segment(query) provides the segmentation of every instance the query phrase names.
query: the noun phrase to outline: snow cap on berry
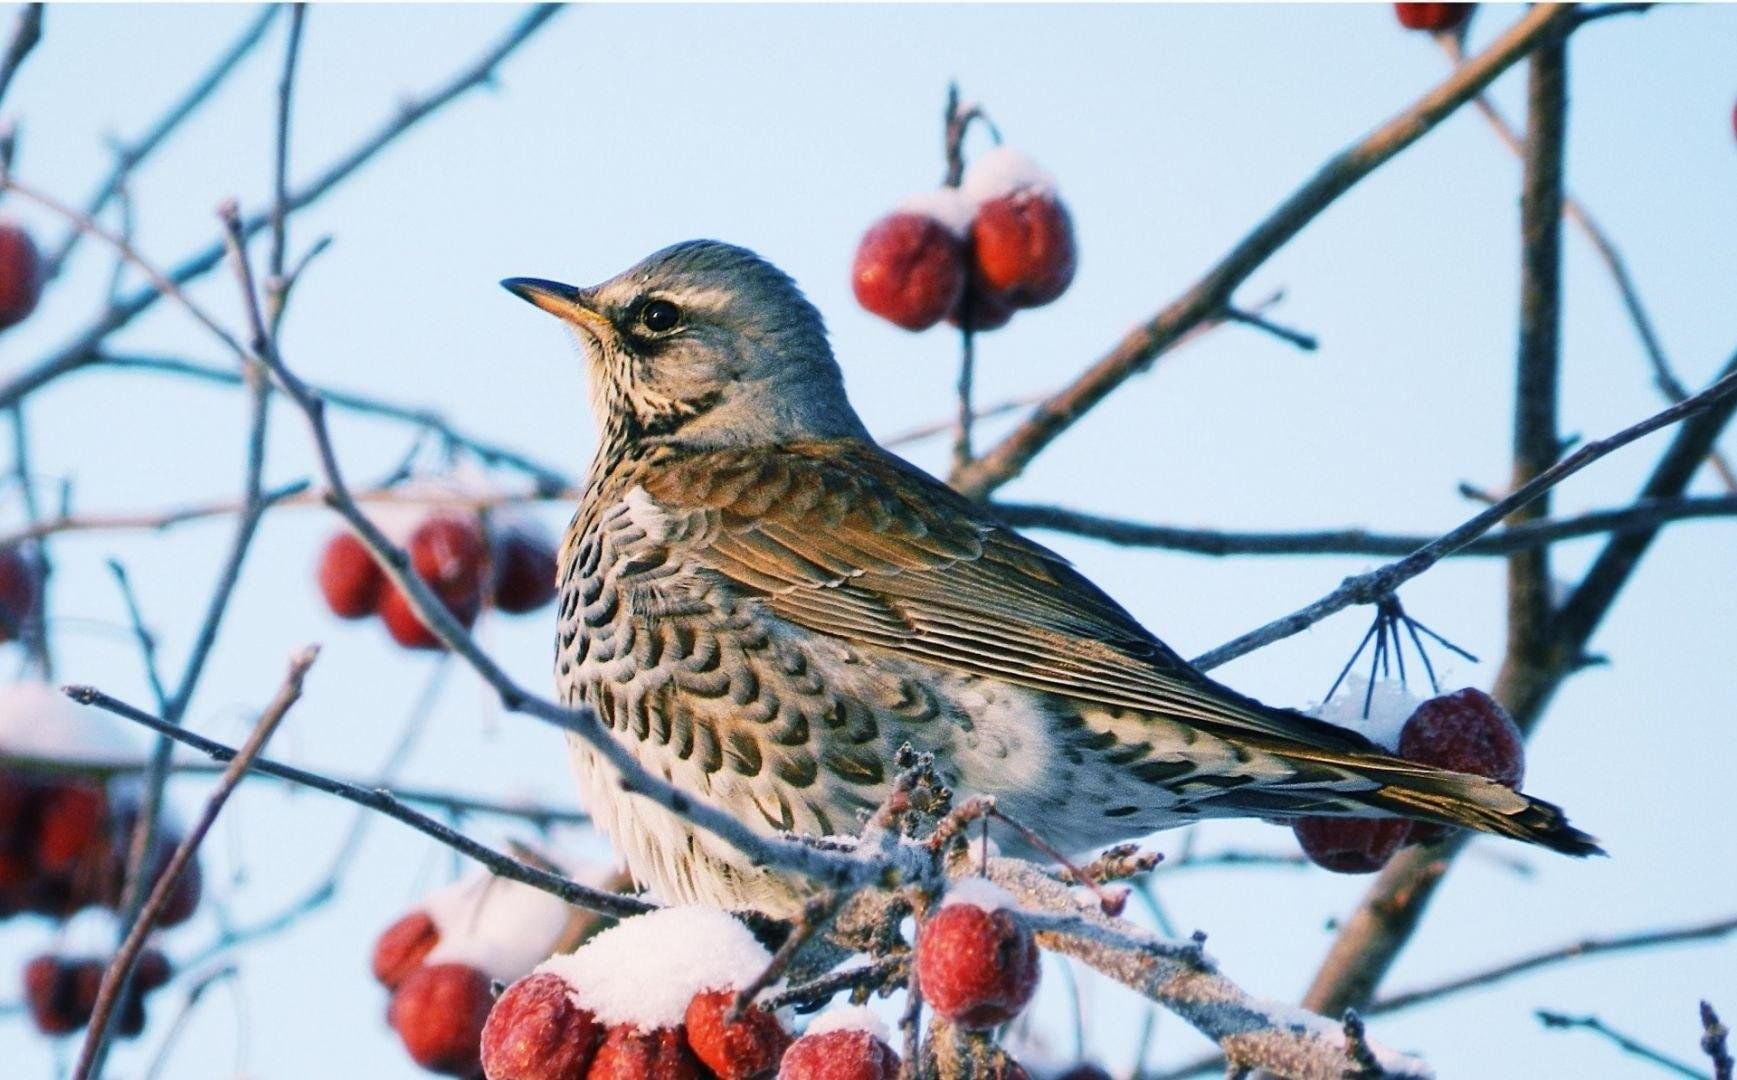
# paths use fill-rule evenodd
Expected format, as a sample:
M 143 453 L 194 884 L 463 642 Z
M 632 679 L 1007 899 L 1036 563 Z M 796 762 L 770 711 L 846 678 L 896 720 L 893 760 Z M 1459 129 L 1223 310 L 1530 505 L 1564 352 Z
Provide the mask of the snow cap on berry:
M 979 204 L 1021 191 L 1053 194 L 1056 189 L 1054 178 L 1030 157 L 1011 147 L 1003 145 L 994 148 L 980 156 L 968 166 L 962 180 L 961 189 L 972 204 Z
M 1391 753 L 1398 751 L 1401 730 L 1420 702 L 1399 681 L 1385 679 L 1376 680 L 1371 694 L 1369 681 L 1361 675 L 1353 674 L 1347 677 L 1329 700 L 1308 710 L 1308 715 L 1357 732 Z M 1366 699 L 1369 703 L 1367 718 L 1363 713 Z
M 574 911 L 557 897 L 528 885 L 495 877 L 485 872 L 467 876 L 428 895 L 421 904 L 439 932 L 438 942 L 422 961 L 427 965 L 461 964 L 476 968 L 499 982 L 511 982 L 527 974 L 557 947 Z
M 985 877 L 973 875 L 956 879 L 950 882 L 941 904 L 942 908 L 962 904 L 970 905 L 986 911 L 1009 910 L 1016 911 L 1020 908 L 1014 896 L 1004 888 Z
M 891 1032 L 887 1023 L 867 1006 L 841 1006 L 830 1008 L 816 1016 L 806 1027 L 804 1035 L 813 1036 L 835 1031 L 863 1031 L 885 1043 L 892 1044 Z
M 683 1023 L 690 1000 L 702 991 L 746 986 L 766 968 L 771 956 L 742 923 L 719 909 L 700 906 L 669 907 L 629 918 L 596 936 L 574 953 L 555 956 L 537 966 L 536 971 L 556 974 L 569 984 L 573 1002 L 610 1026 L 628 1026 L 643 1030 L 677 1027 Z
M 943 187 L 937 189 L 915 193 L 904 198 L 894 207 L 894 212 L 914 214 L 932 219 L 956 237 L 962 238 L 969 232 L 976 205 L 959 188 Z

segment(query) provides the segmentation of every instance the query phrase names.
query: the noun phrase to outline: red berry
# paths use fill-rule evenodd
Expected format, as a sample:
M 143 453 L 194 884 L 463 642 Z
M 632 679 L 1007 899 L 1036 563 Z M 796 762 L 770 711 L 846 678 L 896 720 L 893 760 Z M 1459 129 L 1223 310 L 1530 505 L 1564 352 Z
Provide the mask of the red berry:
M 493 561 L 494 569 L 493 598 L 496 607 L 512 615 L 534 611 L 550 603 L 555 598 L 557 568 L 555 551 L 543 538 L 520 530 L 509 530 L 497 539 Z
M 1008 299 L 975 282 L 969 297 L 970 316 L 968 321 L 964 310 L 967 305 L 967 298 L 962 294 L 959 303 L 948 313 L 947 322 L 957 328 L 965 328 L 967 324 L 975 332 L 984 332 L 999 329 L 1011 320 L 1015 307 Z
M 379 607 L 379 614 L 393 640 L 404 648 L 433 650 L 444 648 L 439 638 L 420 620 L 406 594 L 396 587 L 390 587 L 385 594 Z
M 483 1067 L 489 1080 L 584 1080 L 605 1032 L 592 1013 L 572 1003 L 567 982 L 553 973 L 539 973 L 523 978 L 508 988 L 494 1004 L 482 1033 L 481 1048 Z
M 687 1040 L 696 1057 L 721 1080 L 749 1080 L 773 1075 L 791 1039 L 774 1014 L 753 1005 L 747 1006 L 733 1022 L 725 1019 L 736 995 L 735 989 L 719 989 L 700 993 L 690 1001 L 685 1017 Z
M 1069 1068 L 1055 1077 L 1055 1080 L 1112 1080 L 1111 1076 L 1101 1067 L 1091 1062 L 1083 1062 Z
M 704 1080 L 706 1072 L 685 1043 L 682 1033 L 678 1029 L 663 1028 L 647 1031 L 619 1024 L 609 1029 L 594 1058 L 588 1076 L 588 1080 Z
M 146 992 L 160 988 L 169 982 L 173 974 L 172 966 L 163 952 L 155 948 L 147 948 L 141 952 L 136 963 L 133 978 L 133 987 Z
M 8 223 L 0 225 L 0 329 L 5 329 L 20 322 L 31 314 L 39 299 L 43 282 L 41 259 L 32 239 L 21 227 Z
M 805 1035 L 794 1042 L 784 1055 L 778 1075 L 779 1080 L 895 1080 L 899 1074 L 900 1059 L 890 1047 L 869 1031 L 856 1029 L 837 1029 L 816 1034 Z
M 1433 698 L 1419 705 L 1402 729 L 1397 753 L 1404 759 L 1482 776 L 1518 790 L 1524 773 L 1524 741 L 1518 727 L 1503 707 L 1488 695 L 1474 688 L 1465 688 L 1454 693 Z M 1450 834 L 1450 827 L 1432 822 L 1413 822 L 1408 839 L 1409 843 L 1424 844 L 1439 842 Z
M 965 284 L 965 262 L 961 238 L 935 218 L 918 213 L 902 211 L 891 214 L 871 226 L 859 244 L 852 270 L 853 289 L 861 307 L 907 330 L 920 331 L 932 327 L 953 310 Z
M 34 957 L 24 968 L 23 977 L 25 1003 L 38 1030 L 47 1035 L 64 1035 L 78 1030 L 88 1023 L 90 1016 L 88 1009 L 80 1012 L 74 964 L 52 954 Z
M 417 968 L 395 989 L 387 1016 L 411 1057 L 425 1069 L 447 1075 L 469 1077 L 480 1075 L 480 1038 L 492 1004 L 490 979 L 482 972 L 462 964 L 439 964 Z
M 358 619 L 374 613 L 378 608 L 387 583 L 386 576 L 360 539 L 347 532 L 335 534 L 327 543 L 321 555 L 317 573 L 320 590 L 330 610 L 342 619 Z
M 407 544 L 412 570 L 427 584 L 457 621 L 468 628 L 480 611 L 483 586 L 488 567 L 487 548 L 481 531 L 474 521 L 441 514 L 426 521 L 415 530 Z M 406 594 L 394 587 L 388 587 L 380 601 L 379 612 L 392 638 L 405 648 L 436 649 L 443 646 L 416 614 Z
M 1303 817 L 1292 822 L 1293 830 L 1304 852 L 1312 862 L 1330 871 L 1349 874 L 1370 873 L 1380 869 L 1407 838 L 1412 822 L 1396 818 Z
M 1467 3 L 1395 3 L 1394 7 L 1399 21 L 1407 29 L 1437 32 L 1450 29 L 1459 25 L 1465 18 L 1474 5 Z
M 1017 1015 L 1034 996 L 1040 968 L 1038 951 L 1032 934 L 1015 912 L 1005 909 L 988 910 L 966 902 L 944 905 L 922 926 L 917 943 L 917 975 L 924 999 L 939 1015 L 965 1029 L 983 1030 L 1005 1022 Z
M 102 785 L 90 781 L 69 780 L 50 784 L 43 793 L 35 847 L 35 860 L 39 869 L 49 874 L 70 874 L 86 854 L 95 847 L 107 843 L 109 832 L 109 807 L 106 791 Z
M 395 989 L 414 971 L 421 967 L 426 956 L 439 942 L 440 934 L 431 917 L 425 911 L 414 911 L 402 917 L 388 927 L 377 939 L 371 961 L 373 976 L 388 990 Z
M 1489 778 L 1511 788 L 1518 788 L 1524 773 L 1524 740 L 1516 724 L 1499 703 L 1479 689 L 1469 688 L 1431 699 L 1418 706 L 1401 730 L 1398 752 L 1405 759 Z
M 1028 188 L 982 202 L 971 227 L 971 248 L 977 277 L 989 292 L 1004 298 L 1015 307 L 1037 307 L 1057 299 L 1066 289 L 1075 275 L 1077 256 L 1070 215 L 1062 202 L 1052 192 Z

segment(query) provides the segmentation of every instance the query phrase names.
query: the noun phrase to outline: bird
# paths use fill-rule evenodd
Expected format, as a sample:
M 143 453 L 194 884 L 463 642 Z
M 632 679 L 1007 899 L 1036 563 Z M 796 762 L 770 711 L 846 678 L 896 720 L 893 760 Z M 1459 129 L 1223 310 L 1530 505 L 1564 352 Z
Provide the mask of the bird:
M 559 556 L 555 679 L 562 705 L 590 709 L 646 770 L 767 835 L 852 836 L 889 791 L 903 746 L 932 756 L 938 776 L 957 794 L 984 797 L 1060 852 L 1081 852 L 1207 818 L 1406 817 L 1507 836 L 1579 856 L 1600 850 L 1553 805 L 1483 778 L 1397 759 L 1354 731 L 1246 696 L 1196 670 L 1061 556 L 996 520 L 993 512 L 876 444 L 851 404 L 820 313 L 788 275 L 749 249 L 709 239 L 676 243 L 589 289 L 538 278 L 506 278 L 504 288 L 564 322 L 579 342 L 600 437 Z M 800 911 L 812 887 L 785 871 L 761 865 L 666 807 L 623 791 L 618 773 L 589 742 L 569 737 L 582 800 L 634 879 L 666 901 L 787 915 Z M 1007 853 L 1034 855 L 1013 832 L 1000 840 Z

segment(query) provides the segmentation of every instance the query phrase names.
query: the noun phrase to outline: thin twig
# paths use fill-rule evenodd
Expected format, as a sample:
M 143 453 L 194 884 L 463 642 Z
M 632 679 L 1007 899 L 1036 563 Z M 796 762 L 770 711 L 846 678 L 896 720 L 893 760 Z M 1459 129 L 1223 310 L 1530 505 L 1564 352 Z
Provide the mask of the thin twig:
M 1700 1046 L 1714 1067 L 1714 1080 L 1733 1080 L 1734 1067 L 1735 1063 L 1728 1046 L 1729 1029 L 1721 1020 L 1709 1002 L 1703 1000 L 1699 1004 L 1699 1011 L 1703 1032 Z
M 1546 1028 L 1556 1030 L 1584 1029 L 1603 1037 L 1627 1053 L 1681 1076 L 1688 1077 L 1692 1080 L 1706 1080 L 1705 1075 L 1693 1067 L 1663 1053 L 1610 1026 L 1595 1015 L 1573 1016 L 1543 1009 L 1535 1010 L 1535 1016 Z
M 1055 531 L 1132 547 L 1146 547 L 1219 557 L 1250 555 L 1273 556 L 1405 555 L 1427 545 L 1434 537 L 1421 534 L 1393 534 L 1354 529 L 1283 532 L 1229 531 L 1183 527 L 1116 519 L 1050 505 L 992 502 L 989 507 L 1008 525 Z M 1584 537 L 1654 528 L 1662 523 L 1737 515 L 1737 494 L 1638 501 L 1625 506 L 1501 528 L 1479 537 L 1452 552 L 1449 557 L 1505 556 L 1514 552 Z
M 113 167 L 84 205 L 84 215 L 94 219 L 125 187 L 128 176 L 186 120 L 197 112 L 238 67 L 240 63 L 263 39 L 278 10 L 278 4 L 266 4 L 236 39 L 183 95 L 173 103 L 147 132 L 134 142 L 117 148 Z M 73 226 L 45 263 L 45 277 L 56 278 L 84 233 Z
M 210 794 L 202 812 L 171 857 L 104 974 L 87 1035 L 72 1075 L 74 1080 L 90 1080 L 100 1068 L 102 1054 L 108 1040 L 112 1016 L 131 976 L 139 955 L 162 910 L 169 902 L 179 881 L 240 779 L 267 743 L 286 714 L 300 696 L 304 677 L 318 655 L 318 646 L 309 646 L 292 656 L 285 681 Z
M 1493 528 L 1515 510 L 1602 457 L 1657 430 L 1704 413 L 1716 417 L 1726 416 L 1737 397 L 1737 370 L 1731 370 L 1698 393 L 1605 438 L 1586 443 L 1496 503 L 1411 554 L 1368 573 L 1348 577 L 1335 591 L 1295 612 L 1264 625 L 1194 659 L 1194 665 L 1206 670 L 1292 635 L 1349 606 L 1373 603 Z M 1648 491 L 1642 497 L 1667 497 L 1666 493 Z
M 492 81 L 497 67 L 523 44 L 560 9 L 558 5 L 538 5 L 521 16 L 505 35 L 431 93 L 401 106 L 393 117 L 340 159 L 289 195 L 289 210 L 298 211 L 319 200 L 424 119 L 471 90 Z M 99 359 L 102 341 L 154 305 L 163 294 L 153 285 L 147 285 L 101 313 L 94 322 L 73 340 L 35 364 L 18 372 L 0 386 L 0 407 L 4 407 L 56 379 Z M 169 280 L 178 287 L 207 273 L 223 262 L 227 239 L 219 239 L 184 259 L 166 273 Z M 269 224 L 267 215 L 252 215 L 241 224 L 244 234 L 250 236 Z
M 391 790 L 367 788 L 264 758 L 252 762 L 251 770 L 335 796 L 394 818 L 491 870 L 493 874 L 546 891 L 571 904 L 599 912 L 624 917 L 652 910 L 653 905 L 617 894 L 590 889 L 478 843 L 435 818 L 408 807 Z M 236 749 L 176 726 L 90 686 L 69 686 L 63 690 L 77 702 L 103 709 L 224 762 L 233 761 Z
M 1362 1010 L 1365 1016 L 1393 1012 L 1441 999 L 1467 990 L 1484 987 L 1560 963 L 1589 957 L 1686 943 L 1721 940 L 1737 932 L 1737 916 L 1729 916 L 1718 920 L 1677 927 L 1606 937 L 1588 938 L 1518 958 L 1487 969 L 1377 999 Z
M 1572 15 L 1572 5 L 1545 4 L 1535 7 L 1491 45 L 1408 108 L 1332 158 L 1185 293 L 1150 321 L 1138 326 L 1070 386 L 1038 407 L 1017 429 L 949 481 L 966 495 L 982 499 L 1018 475 L 1039 452 L 1131 376 L 1145 369 L 1187 333 L 1209 319 L 1220 318 L 1235 289 L 1339 197 L 1401 151 L 1410 146 L 1542 42 L 1558 34 Z

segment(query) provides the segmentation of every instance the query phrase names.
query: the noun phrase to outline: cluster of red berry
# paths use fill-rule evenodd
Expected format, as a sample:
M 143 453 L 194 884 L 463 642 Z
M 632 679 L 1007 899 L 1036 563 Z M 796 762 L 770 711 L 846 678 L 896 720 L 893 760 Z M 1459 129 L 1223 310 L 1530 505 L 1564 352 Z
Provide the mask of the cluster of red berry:
M 751 1005 L 729 1016 L 740 988 L 757 964 L 752 958 L 731 981 L 681 991 L 674 1009 L 664 1016 L 632 1016 L 589 979 L 598 969 L 584 965 L 584 949 L 570 958 L 558 957 L 511 985 L 495 1003 L 481 1034 L 481 1061 L 487 1080 L 765 1080 L 895 1080 L 901 1061 L 866 1010 L 834 1010 L 822 1014 L 801 1037 L 792 1036 L 781 1014 Z M 961 882 L 918 931 L 915 978 L 930 1009 L 957 1027 L 983 1033 L 1016 1017 L 1032 999 L 1039 979 L 1039 955 L 1031 932 L 1006 895 L 983 881 Z M 1009 1058 L 997 1075 L 1008 1080 L 1023 1080 L 1025 1071 Z M 677 911 L 626 920 L 618 930 L 636 931 L 634 925 Z M 639 997 L 664 992 L 649 990 L 641 979 Z
M 537 532 L 525 526 L 513 526 L 488 536 L 477 518 L 442 512 L 428 517 L 411 532 L 406 543 L 411 569 L 434 591 L 455 619 L 468 628 L 487 604 L 513 615 L 537 610 L 552 601 L 556 591 L 556 560 L 553 546 Z M 323 550 L 317 572 L 320 588 L 330 610 L 343 619 L 358 619 L 378 614 L 393 640 L 409 649 L 440 649 L 441 643 L 415 612 L 406 594 L 392 583 L 359 539 L 347 532 L 334 534 Z
M 130 798 L 112 799 L 105 784 L 85 778 L 40 777 L 13 771 L 0 771 L 0 919 L 23 912 L 61 920 L 89 907 L 115 908 L 120 904 L 126 876 L 128 851 L 139 808 Z M 199 902 L 202 884 L 196 861 L 187 868 L 159 919 L 160 926 L 177 926 L 191 917 Z M 180 839 L 172 825 L 161 823 L 151 861 L 152 881 L 162 874 Z
M 31 959 L 24 971 L 25 1004 L 34 1023 L 41 1033 L 55 1036 L 72 1034 L 86 1027 L 92 1020 L 108 960 L 92 957 L 65 957 L 48 954 Z M 140 953 L 127 994 L 116 1009 L 113 1031 L 123 1039 L 139 1036 L 145 1026 L 145 996 L 167 984 L 173 974 L 168 960 L 161 951 L 150 947 Z
M 1517 790 L 1524 775 L 1524 738 L 1508 713 L 1492 697 L 1472 687 L 1422 702 L 1405 722 L 1395 746 L 1389 748 L 1401 758 L 1419 763 L 1479 775 Z M 1380 869 L 1402 845 L 1437 843 L 1449 834 L 1447 826 L 1394 818 L 1350 818 L 1316 817 L 1297 820 L 1292 827 L 1304 852 L 1315 864 L 1339 873 L 1369 873 Z
M 92 906 L 117 911 L 123 901 L 129 846 L 139 810 L 131 800 L 111 798 L 106 784 L 86 778 L 39 776 L 0 770 L 0 919 L 27 912 L 60 922 Z M 68 1035 L 88 1024 L 107 960 L 47 953 L 32 960 L 23 972 L 24 998 L 36 1027 L 45 1035 Z M 144 995 L 169 981 L 170 967 L 161 953 L 150 949 L 142 955 L 129 998 L 122 1002 L 115 1030 L 128 1038 L 144 1028 Z M 196 861 L 182 874 L 158 918 L 158 927 L 175 927 L 192 917 L 201 899 L 202 880 Z M 163 823 L 150 862 L 152 883 L 162 875 L 180 839 L 172 825 Z
M 29 234 L 13 223 L 0 223 L 0 331 L 24 320 L 33 312 L 39 300 L 43 284 L 43 267 L 39 253 Z
M 964 173 L 960 185 L 912 196 L 867 231 L 859 245 L 851 274 L 857 301 L 867 310 L 910 331 L 923 331 L 945 319 L 952 325 L 980 332 L 1005 326 L 1016 309 L 1042 306 L 1060 297 L 1074 278 L 1077 256 L 1070 214 L 1056 193 L 1053 180 L 1028 157 L 1008 147 L 998 147 L 979 158 Z

